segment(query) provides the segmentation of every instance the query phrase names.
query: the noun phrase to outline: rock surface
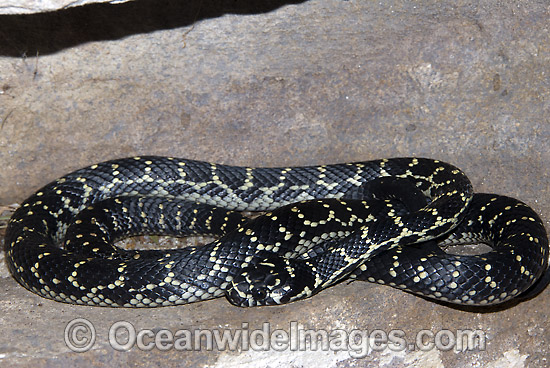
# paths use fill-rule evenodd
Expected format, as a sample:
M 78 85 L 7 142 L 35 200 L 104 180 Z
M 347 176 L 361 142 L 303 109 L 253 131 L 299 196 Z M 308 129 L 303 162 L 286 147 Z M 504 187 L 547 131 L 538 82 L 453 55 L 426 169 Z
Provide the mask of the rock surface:
M 20 202 L 46 183 L 71 170 L 105 159 L 140 154 L 168 155 L 240 165 L 297 165 L 342 162 L 397 156 L 427 156 L 451 162 L 466 171 L 478 192 L 493 192 L 517 197 L 531 205 L 549 225 L 550 215 L 550 95 L 550 37 L 548 29 L 549 8 L 541 2 L 504 3 L 459 1 L 375 2 L 328 0 L 302 1 L 161 1 L 134 1 L 118 5 L 96 4 L 42 14 L 0 16 L 0 206 Z M 236 366 L 425 367 L 541 367 L 550 365 L 549 290 L 529 301 L 492 310 L 462 310 L 436 304 L 387 287 L 358 282 L 338 285 L 308 300 L 281 307 L 239 309 L 222 299 L 187 306 L 144 310 L 94 308 L 61 304 L 35 296 L 18 285 L 3 266 L 0 270 L 0 320 L 5 329 L 0 338 L 0 363 L 7 366 L 171 366 L 228 367 Z M 237 333 L 260 336 L 265 323 L 299 340 L 298 329 L 344 333 L 357 339 L 343 350 L 331 345 L 328 350 L 281 344 L 265 350 L 240 341 L 235 347 L 208 346 L 206 339 L 192 351 L 134 346 L 130 352 L 118 351 L 109 340 L 110 327 L 123 320 L 138 332 L 149 328 L 161 341 L 165 336 L 163 330 L 210 334 Z M 64 341 L 65 327 L 78 317 L 93 323 L 97 339 L 88 352 L 73 353 Z M 462 350 L 444 340 L 458 336 L 461 330 L 481 330 L 484 345 Z M 363 349 L 382 334 L 404 334 L 406 349 Z M 437 348 L 416 343 L 422 335 L 426 343 L 442 338 Z M 124 343 L 123 329 L 117 341 Z M 145 344 L 154 339 L 146 333 Z
M 96 3 L 106 3 L 115 4 L 127 1 L 129 0 L 82 0 L 78 1 L 56 0 L 5 0 L 0 3 L 0 14 L 22 14 L 48 12 L 66 9 L 72 7 Z

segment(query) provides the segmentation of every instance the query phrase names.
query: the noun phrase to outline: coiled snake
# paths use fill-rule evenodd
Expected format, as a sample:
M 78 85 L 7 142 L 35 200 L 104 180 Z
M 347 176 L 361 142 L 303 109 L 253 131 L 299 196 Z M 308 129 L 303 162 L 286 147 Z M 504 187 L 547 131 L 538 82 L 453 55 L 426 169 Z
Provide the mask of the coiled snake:
M 460 304 L 497 304 L 522 294 L 541 276 L 548 266 L 548 240 L 542 222 L 533 210 L 515 199 L 489 194 L 474 194 L 469 180 L 459 169 L 446 163 L 423 158 L 398 158 L 347 164 L 285 168 L 247 168 L 165 157 L 136 157 L 105 162 L 75 171 L 45 186 L 24 202 L 9 221 L 5 240 L 6 262 L 14 278 L 26 288 L 44 297 L 67 303 L 120 307 L 150 307 L 183 304 L 226 295 L 232 303 L 242 306 L 281 304 L 308 297 L 348 277 L 379 282 L 435 299 Z M 215 234 L 218 239 L 204 246 L 167 250 L 123 250 L 112 244 L 121 237 L 147 233 L 182 236 L 196 234 Z M 483 255 L 467 256 L 445 254 L 434 243 L 487 242 L 493 249 Z M 252 220 L 244 216 L 239 211 L 268 211 Z

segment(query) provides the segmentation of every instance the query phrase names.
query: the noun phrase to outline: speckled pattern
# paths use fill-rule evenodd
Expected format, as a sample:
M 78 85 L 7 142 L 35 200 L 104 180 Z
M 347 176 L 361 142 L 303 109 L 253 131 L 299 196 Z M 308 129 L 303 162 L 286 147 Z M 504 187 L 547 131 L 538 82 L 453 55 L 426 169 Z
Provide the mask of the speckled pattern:
M 190 1 L 143 1 L 75 8 L 63 12 L 14 17 L 2 16 L 0 21 L 0 116 L 0 206 L 20 203 L 41 186 L 75 169 L 112 158 L 150 154 L 181 157 L 242 166 L 295 166 L 371 160 L 385 157 L 422 156 L 453 163 L 465 171 L 477 192 L 496 193 L 518 198 L 533 208 L 549 229 L 550 209 L 549 91 L 550 34 L 547 30 L 550 15 L 546 4 L 534 1 L 517 3 L 425 1 L 421 2 L 371 2 L 324 0 L 304 2 Z M 281 307 L 237 308 L 220 299 L 182 306 L 147 310 L 110 309 L 67 305 L 37 297 L 15 283 L 5 267 L 0 269 L 0 323 L 6 328 L 0 338 L 0 355 L 4 365 L 42 367 L 53 366 L 215 366 L 446 367 L 547 367 L 550 341 L 549 290 L 530 300 L 493 309 L 458 309 L 428 301 L 389 287 L 362 282 L 341 283 L 312 298 Z M 277 349 L 207 349 L 206 345 L 191 351 L 132 348 L 131 353 L 115 350 L 109 342 L 109 328 L 117 321 L 127 321 L 137 330 L 255 331 L 268 322 L 272 331 L 279 329 L 290 333 L 293 320 L 299 328 L 330 331 L 404 332 L 407 343 L 413 343 L 420 332 L 482 330 L 486 345 L 470 349 L 435 348 L 373 349 L 354 359 L 347 350 Z M 96 340 L 91 351 L 72 353 L 63 340 L 66 325 L 76 318 L 86 318 L 95 326 Z M 153 247 L 165 240 L 151 239 Z
M 548 241 L 540 219 L 526 205 L 494 196 L 479 196 L 473 211 L 469 205 L 473 196 L 471 184 L 463 172 L 449 164 L 421 158 L 398 158 L 348 164 L 278 168 L 245 168 L 167 157 L 146 156 L 109 161 L 75 171 L 45 186 L 24 202 L 11 218 L 6 233 L 8 267 L 21 285 L 42 296 L 66 303 L 116 307 L 151 307 L 177 305 L 206 300 L 228 293 L 232 302 L 242 306 L 281 304 L 305 298 L 341 280 L 365 261 L 384 250 L 403 247 L 387 261 L 384 274 L 391 274 L 393 285 L 405 285 L 404 274 L 417 285 L 421 279 L 432 280 L 432 288 L 416 286 L 420 293 L 442 301 L 470 304 L 501 303 L 527 289 L 547 266 Z M 407 244 L 439 238 L 463 222 L 463 232 L 498 245 L 499 253 L 476 258 L 440 259 L 443 265 L 436 264 L 431 252 L 420 258 L 424 264 L 415 268 L 420 275 L 408 274 L 398 265 L 407 263 Z M 220 239 L 206 246 L 183 250 L 127 252 L 111 247 L 118 231 L 120 236 L 147 233 L 171 235 L 223 235 Z M 289 272 L 296 281 L 270 293 L 269 303 L 248 295 L 249 290 L 261 290 L 242 281 L 238 288 L 233 287 L 235 277 L 251 274 L 242 270 L 259 265 L 273 267 L 265 276 L 281 271 Z M 409 212 L 390 202 L 375 201 L 376 196 L 393 195 L 384 179 L 404 191 L 402 202 L 413 202 L 411 192 L 420 197 L 425 193 L 430 197 Z M 265 254 L 276 259 L 301 257 L 301 271 L 295 275 L 291 263 L 279 268 L 261 260 Z M 245 224 L 229 210 L 271 211 Z M 307 255 L 316 247 L 325 247 L 323 240 L 334 243 L 314 256 Z M 488 229 L 473 235 L 474 223 L 480 229 Z M 476 280 L 466 288 L 465 277 Z

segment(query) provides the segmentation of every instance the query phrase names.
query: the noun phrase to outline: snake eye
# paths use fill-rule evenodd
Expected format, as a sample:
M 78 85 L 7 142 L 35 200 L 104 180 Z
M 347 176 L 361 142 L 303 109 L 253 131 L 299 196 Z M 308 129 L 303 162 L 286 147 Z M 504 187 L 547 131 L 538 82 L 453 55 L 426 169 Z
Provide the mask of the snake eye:
M 252 291 L 252 295 L 253 297 L 256 301 L 265 299 L 267 295 L 266 291 L 263 289 L 255 289 Z

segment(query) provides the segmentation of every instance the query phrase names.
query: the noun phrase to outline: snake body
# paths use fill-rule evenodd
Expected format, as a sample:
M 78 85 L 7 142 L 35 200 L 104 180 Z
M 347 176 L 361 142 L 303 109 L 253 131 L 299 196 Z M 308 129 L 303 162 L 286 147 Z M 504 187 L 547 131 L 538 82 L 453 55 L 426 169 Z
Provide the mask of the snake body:
M 523 293 L 543 274 L 548 264 L 548 240 L 542 222 L 533 210 L 517 200 L 501 196 L 473 194 L 471 183 L 462 171 L 447 163 L 423 158 L 397 158 L 345 164 L 279 168 L 247 168 L 165 157 L 150 156 L 127 158 L 105 162 L 75 171 L 45 186 L 25 201 L 10 219 L 5 238 L 6 263 L 14 278 L 27 289 L 44 297 L 67 303 L 117 307 L 150 307 L 183 304 L 226 295 L 233 304 L 244 306 L 286 303 L 308 297 L 348 277 L 384 283 L 435 299 L 462 304 L 497 304 Z M 205 246 L 166 250 L 124 250 L 112 245 L 118 238 L 144 233 L 174 235 L 212 234 L 220 238 Z M 472 258 L 440 254 L 429 247 L 410 245 L 425 242 L 458 243 L 472 237 L 493 246 L 492 252 Z M 258 211 L 267 212 L 251 220 L 238 211 Z M 408 194 L 420 200 L 421 204 L 409 204 Z M 389 188 L 402 186 L 405 190 L 385 190 Z

